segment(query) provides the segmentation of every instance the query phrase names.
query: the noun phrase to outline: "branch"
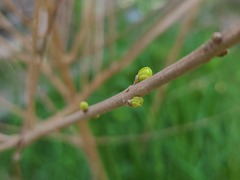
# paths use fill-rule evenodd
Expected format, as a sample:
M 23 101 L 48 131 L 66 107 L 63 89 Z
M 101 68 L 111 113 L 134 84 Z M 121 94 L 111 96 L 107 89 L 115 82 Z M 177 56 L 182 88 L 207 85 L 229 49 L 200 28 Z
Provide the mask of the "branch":
M 0 142 L 5 141 L 7 141 L 5 140 L 9 138 L 9 136 L 8 135 L 2 134 L 0 132 Z
M 31 19 L 26 17 L 21 11 L 13 2 L 12 0 L 3 0 L 3 4 L 17 17 L 20 17 L 20 19 L 25 26 L 30 27 L 31 25 Z
M 176 135 L 196 131 L 200 129 L 207 128 L 212 125 L 216 125 L 221 122 L 224 122 L 230 120 L 227 118 L 222 118 L 228 116 L 233 113 L 239 112 L 240 108 L 239 106 L 236 106 L 225 111 L 218 113 L 215 115 L 201 119 L 197 120 L 190 120 L 189 122 L 178 125 L 176 125 L 152 132 L 145 132 L 138 134 L 128 134 L 113 136 L 99 136 L 95 138 L 97 144 L 101 146 L 112 144 L 126 144 L 134 142 L 148 143 L 147 142 L 156 140 L 160 140 L 172 137 Z M 77 147 L 82 147 L 83 141 L 83 139 L 78 136 L 74 135 L 69 135 L 58 133 L 52 133 L 51 137 L 50 138 L 68 143 L 73 145 Z
M 185 39 L 193 24 L 193 23 L 197 16 L 200 8 L 200 0 L 199 2 L 195 4 L 189 12 L 189 16 L 184 19 L 181 26 L 177 36 L 175 40 L 175 42 L 173 46 L 170 50 L 168 54 L 169 54 L 167 58 L 166 59 L 164 67 L 165 67 L 175 62 L 179 56 L 180 52 L 183 47 Z M 150 109 L 148 118 L 146 122 L 146 130 L 147 130 L 154 127 L 155 119 L 156 121 L 155 114 L 157 113 L 161 106 L 161 104 L 165 96 L 166 90 L 167 90 L 167 86 L 168 85 L 164 86 L 156 92 L 153 103 L 149 109 Z
M 99 72 L 102 68 L 103 58 L 104 48 L 101 48 L 104 43 L 105 39 L 104 38 L 105 34 L 104 29 L 105 17 L 105 4 L 108 3 L 104 1 L 106 0 L 99 0 L 97 1 L 96 2 L 95 8 L 95 12 L 94 31 L 94 48 L 92 49 L 99 49 L 99 51 L 93 50 L 97 52 L 95 54 L 94 52 L 93 59 L 94 73 L 98 74 Z
M 9 101 L 3 97 L 0 96 L 0 106 L 9 111 L 10 112 L 11 112 L 17 115 L 22 118 L 26 115 L 25 114 L 24 110 L 23 110 L 18 106 Z
M 52 68 L 49 63 L 43 62 L 42 66 L 42 70 L 41 68 L 43 74 L 47 77 L 52 84 L 59 92 L 64 98 L 66 102 L 69 98 L 70 100 L 70 95 L 67 88 L 60 78 L 55 75 Z
M 79 102 L 87 98 L 106 81 L 111 77 L 116 74 L 129 64 L 133 62 L 146 47 L 158 36 L 164 32 L 172 25 L 181 17 L 187 13 L 195 4 L 199 2 L 199 0 L 187 0 L 189 1 L 185 1 L 170 12 L 162 19 L 161 19 L 152 26 L 140 39 L 136 41 L 128 51 L 121 59 L 117 61 L 113 61 L 109 67 L 101 72 L 96 77 L 92 82 L 85 86 L 81 93 L 77 96 L 76 96 L 71 104 L 66 107 L 59 113 L 55 116 L 54 116 L 49 119 L 55 119 L 59 117 L 60 116 L 64 116 L 73 112 L 79 107 Z
M 26 145 L 39 138 L 45 136 L 53 131 L 67 126 L 71 124 L 91 118 L 99 114 L 103 114 L 107 112 L 111 111 L 121 106 L 126 105 L 128 100 L 137 95 L 139 96 L 143 96 L 149 93 L 155 89 L 198 67 L 203 64 L 209 62 L 209 60 L 217 56 L 223 52 L 227 49 L 235 45 L 240 42 L 240 23 L 239 21 L 234 24 L 236 25 L 231 27 L 227 30 L 222 33 L 214 33 L 211 39 L 194 51 L 177 62 L 164 69 L 151 77 L 139 83 L 130 86 L 125 90 L 118 94 L 110 98 L 89 107 L 89 109 L 86 113 L 79 111 L 68 116 L 49 121 L 43 122 L 38 124 L 38 126 L 34 129 L 27 132 L 24 141 Z M 6 142 L 0 145 L 0 151 L 16 146 L 19 141 L 20 137 L 18 136 L 14 136 Z

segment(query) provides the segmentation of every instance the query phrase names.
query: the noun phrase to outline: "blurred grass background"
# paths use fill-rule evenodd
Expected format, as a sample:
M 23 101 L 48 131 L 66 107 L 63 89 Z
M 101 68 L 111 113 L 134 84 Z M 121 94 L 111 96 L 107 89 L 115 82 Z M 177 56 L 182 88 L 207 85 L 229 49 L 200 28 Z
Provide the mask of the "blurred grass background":
M 222 58 L 216 58 L 209 63 L 175 80 L 168 85 L 162 101 L 158 108 L 153 106 L 157 91 L 153 92 L 144 97 L 144 105 L 138 109 L 132 109 L 128 107 L 123 107 L 103 115 L 98 119 L 89 122 L 94 135 L 98 144 L 98 148 L 104 167 L 109 179 L 119 180 L 124 179 L 134 180 L 157 179 L 192 179 L 197 180 L 216 179 L 221 180 L 230 179 L 234 180 L 240 178 L 240 159 L 239 155 L 240 149 L 240 124 L 239 120 L 240 114 L 239 98 L 240 76 L 239 66 L 240 52 L 240 47 L 236 46 L 230 50 L 230 54 Z M 34 143 L 25 149 L 20 162 L 23 179 L 40 180 L 64 180 L 91 179 L 91 173 L 83 151 L 76 145 L 53 137 L 44 138 Z M 134 62 L 118 74 L 112 77 L 88 99 L 89 103 L 93 104 L 105 99 L 121 91 L 133 83 L 134 76 L 141 67 L 148 66 L 152 68 L 153 72 L 157 72 L 164 67 L 165 62 L 174 43 L 182 22 L 178 22 L 148 46 Z M 238 1 L 205 1 L 201 6 L 198 16 L 194 21 L 193 25 L 184 42 L 179 58 L 189 53 L 200 45 L 211 36 L 214 31 L 219 30 L 226 26 L 229 15 L 239 18 L 239 8 L 236 8 Z M 16 77 L 24 71 L 25 67 L 22 63 L 14 63 L 2 60 L 0 64 L 0 79 L 1 93 L 10 97 L 15 102 L 21 103 L 22 97 L 22 85 Z M 165 2 L 156 0 L 147 1 L 143 0 L 135 1 L 123 1 L 130 3 L 117 14 L 117 29 L 120 33 L 129 26 L 137 22 L 154 8 L 154 4 Z M 140 28 L 127 33 L 117 41 L 115 57 L 120 57 L 136 39 L 143 29 L 149 26 L 147 21 Z M 0 153 L 0 180 L 14 179 L 14 169 L 12 163 L 13 150 Z M 55 103 L 59 109 L 64 106 L 64 102 L 58 92 L 42 76 L 41 83 L 48 88 L 48 95 Z M 21 127 L 21 119 L 13 114 L 1 110 L 1 123 Z M 75 1 L 74 7 L 72 31 L 77 31 L 79 27 L 81 6 L 80 1 Z M 40 118 L 47 118 L 51 113 L 39 99 L 37 105 L 37 113 Z M 112 57 L 108 53 L 108 48 L 105 48 L 104 64 L 108 65 Z M 74 134 L 76 128 L 73 126 L 61 131 L 66 134 Z M 152 108 L 156 108 L 155 112 L 151 113 Z M 2 133 L 5 128 L 0 128 Z M 75 74 L 77 80 L 79 74 Z M 131 20 L 131 13 L 134 14 Z

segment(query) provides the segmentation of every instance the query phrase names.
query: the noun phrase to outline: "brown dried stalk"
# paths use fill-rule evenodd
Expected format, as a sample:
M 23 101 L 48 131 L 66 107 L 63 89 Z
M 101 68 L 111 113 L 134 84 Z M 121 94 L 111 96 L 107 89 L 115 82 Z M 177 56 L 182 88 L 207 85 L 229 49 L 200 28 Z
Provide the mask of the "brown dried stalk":
M 20 128 L 14 125 L 10 125 L 5 123 L 0 123 L 0 128 L 2 133 L 5 133 L 10 135 L 6 135 L 9 136 L 11 135 L 9 134 L 15 134 L 20 132 Z
M 39 87 L 37 91 L 37 95 L 41 100 L 49 111 L 50 109 L 50 111 L 55 113 L 57 110 L 57 108 L 54 103 L 46 93 L 47 92 L 45 92 L 40 88 Z
M 9 111 L 10 112 L 14 113 L 14 114 L 18 115 L 18 116 L 23 118 L 25 116 L 25 112 L 18 106 L 9 101 L 3 97 L 0 97 L 0 106 Z
M 108 137 L 110 136 L 102 137 L 97 137 L 96 140 L 99 145 L 103 145 L 111 143 L 112 144 L 124 144 L 134 142 L 141 142 L 141 143 L 150 141 L 155 140 L 159 140 L 168 138 L 176 135 L 185 133 L 193 131 L 200 129 L 209 127 L 209 125 L 216 125 L 213 123 L 216 123 L 228 120 L 228 118 L 224 118 L 224 120 L 222 117 L 238 111 L 240 110 L 240 107 L 234 107 L 236 108 L 232 108 L 220 113 L 213 116 L 194 121 L 192 121 L 179 125 L 172 126 L 156 132 L 147 132 L 139 134 L 134 134 L 122 135 L 115 137 Z M 72 142 L 77 142 L 73 140 L 72 140 Z
M 107 180 L 108 178 L 104 168 L 101 162 L 101 159 L 98 153 L 97 146 L 95 139 L 88 124 L 88 121 L 81 121 L 77 124 L 78 126 L 80 131 L 80 135 L 78 137 L 78 141 L 79 139 L 82 143 L 82 147 L 86 154 L 89 164 L 91 168 L 92 174 L 93 175 L 92 179 Z
M 105 13 L 107 17 L 108 15 L 109 23 L 109 30 L 107 34 L 106 35 L 107 39 L 97 48 L 94 48 L 90 50 L 86 56 L 91 56 L 89 55 L 95 54 L 99 51 L 100 51 L 104 48 L 108 47 L 111 54 L 111 52 L 117 40 L 123 38 L 130 33 L 135 33 L 133 32 L 140 30 L 143 25 L 153 21 L 153 17 L 155 18 L 154 22 L 159 19 L 160 19 L 162 20 L 163 19 L 158 17 L 163 17 L 172 16 L 168 14 L 172 14 L 174 12 L 176 8 L 178 8 L 182 1 L 176 1 L 176 0 L 168 2 L 165 6 L 149 12 L 148 14 L 144 16 L 142 20 L 133 24 L 129 25 L 126 29 L 119 33 L 115 32 L 114 31 L 115 25 L 116 25 L 114 21 L 116 19 L 115 15 L 119 13 L 118 11 L 123 11 L 121 10 L 114 10 L 117 9 L 115 2 L 114 1 L 116 0 L 108 0 L 107 6 L 110 6 L 106 9 L 110 11 Z M 67 63 L 71 64 L 76 61 L 76 56 L 70 55 L 67 59 Z M 134 5 L 131 5 L 131 6 L 125 9 L 125 11 L 129 8 Z M 187 13 L 188 10 L 183 11 Z M 81 42 L 79 41 L 75 41 L 79 43 Z
M 4 134 L 1 134 L 0 132 L 0 142 L 5 141 L 6 141 L 7 138 L 9 138 L 9 136 Z
M 67 87 L 68 93 L 68 102 L 72 102 L 71 101 L 76 93 L 76 90 L 74 85 L 73 78 L 71 76 L 70 70 L 69 66 L 65 63 L 63 59 L 62 52 L 58 51 L 57 49 L 61 48 L 57 46 L 59 45 L 53 41 L 52 41 L 51 45 L 52 59 L 54 61 L 54 65 L 59 69 L 64 83 L 68 88 Z M 61 40 L 56 37 L 56 33 L 54 33 L 53 36 L 53 40 L 59 40 Z
M 93 0 L 89 0 L 87 1 L 83 1 L 82 18 L 81 27 L 82 27 L 81 29 L 76 36 L 71 52 L 71 56 L 69 62 L 73 62 L 76 58 L 79 50 L 88 36 L 89 32 L 88 32 L 90 28 L 89 27 L 91 23 L 92 20 L 91 13 L 92 8 L 93 4 Z
M 72 20 L 72 14 L 73 10 L 74 0 L 62 0 L 62 1 L 59 8 L 58 13 L 56 25 L 58 27 L 60 38 L 61 36 L 61 42 L 63 42 L 63 47 L 65 50 L 67 46 L 70 33 L 71 24 Z
M 200 6 L 200 1 L 194 5 L 190 11 L 188 16 L 183 20 L 180 30 L 174 44 L 172 48 L 170 49 L 169 54 L 165 62 L 165 67 L 169 66 L 171 64 L 176 61 L 182 48 L 184 44 L 184 41 L 187 35 L 193 24 L 193 23 L 197 16 Z M 162 101 L 164 99 L 167 88 L 168 85 L 165 85 L 156 92 L 153 102 L 151 106 L 149 114 L 148 119 L 146 122 L 146 129 L 154 127 L 155 119 L 156 119 L 155 116 L 156 112 L 160 109 Z
M 94 53 L 93 60 L 94 70 L 95 74 L 98 74 L 102 67 L 103 55 L 104 49 L 100 47 L 104 47 L 101 45 L 104 44 L 104 38 L 105 34 L 104 32 L 105 8 L 106 3 L 105 0 L 97 0 L 95 4 L 95 16 L 94 29 L 95 33 L 94 40 L 94 49 L 99 49 L 99 51 L 93 50 L 97 53 Z
M 117 38 L 116 21 L 116 15 L 115 13 L 116 5 L 114 0 L 108 0 L 106 9 L 107 11 L 106 10 L 106 15 L 108 19 L 109 26 L 108 30 L 107 34 L 108 32 L 108 37 L 115 40 L 115 38 L 116 36 Z M 116 42 L 114 40 L 112 43 L 111 41 L 111 46 L 109 48 L 110 57 L 113 58 L 115 54 L 115 46 Z M 103 47 L 106 42 L 104 41 L 103 42 L 104 44 L 100 46 L 103 46 L 98 48 L 101 48 L 99 49 L 103 48 Z M 114 37 L 114 38 L 112 38 L 110 37 Z M 97 48 L 96 50 L 98 50 Z
M 35 94 L 37 89 L 39 74 L 40 76 L 41 62 L 42 64 L 43 55 L 45 51 L 48 38 L 52 28 L 56 16 L 59 3 L 58 2 L 55 6 L 49 2 L 47 3 L 43 1 L 38 0 L 35 4 L 35 12 L 34 17 L 35 21 L 33 21 L 32 30 L 32 42 L 33 48 L 31 53 L 32 59 L 28 62 L 28 67 L 27 88 L 26 86 L 27 92 L 27 107 L 25 119 L 21 134 L 20 135 L 20 139 L 17 145 L 18 147 L 13 157 L 13 159 L 16 169 L 16 173 L 20 179 L 20 173 L 19 162 L 22 150 L 23 150 L 24 144 L 25 135 L 28 130 L 33 128 L 35 124 L 36 117 L 35 112 Z
M 68 95 L 69 93 L 68 100 L 67 98 L 69 105 L 73 100 L 74 96 L 76 95 L 76 91 L 70 71 L 70 64 L 66 64 L 65 57 L 66 59 L 66 55 L 64 55 L 64 48 L 61 36 L 60 37 L 59 29 L 54 26 L 54 32 L 52 36 L 51 51 L 54 62 L 53 64 L 60 70 L 60 74 L 62 77 L 64 82 L 68 88 Z M 98 154 L 96 144 L 93 136 L 87 122 L 78 122 L 79 129 L 81 134 L 79 138 L 81 137 L 86 140 L 85 141 L 84 145 L 83 143 L 83 148 L 85 152 L 93 175 L 93 179 L 107 179 L 104 169 L 101 163 L 100 158 Z M 86 41 L 83 52 L 83 56 L 85 56 L 85 52 L 90 50 L 91 36 L 90 32 L 91 34 L 90 22 L 87 21 L 86 26 L 88 23 L 89 27 L 85 26 L 82 28 L 87 30 L 85 39 Z M 88 82 L 88 74 L 86 77 L 86 78 Z M 89 69 L 88 66 L 87 69 Z M 82 81 L 81 84 L 83 83 Z
M 139 134 L 131 134 L 112 136 L 99 136 L 95 138 L 97 144 L 99 145 L 120 144 L 126 144 L 134 142 L 142 142 L 140 143 L 148 142 L 154 140 L 160 140 L 164 139 L 169 138 L 176 135 L 190 132 L 204 128 L 208 128 L 210 125 L 214 125 L 220 122 L 223 122 L 229 120 L 228 118 L 222 118 L 223 116 L 227 116 L 230 114 L 238 112 L 240 108 L 238 105 L 237 107 L 231 108 L 210 117 L 208 117 L 198 120 L 192 120 L 186 123 L 165 128 L 161 130 L 153 132 L 146 132 Z M 83 139 L 79 139 L 79 137 L 75 135 L 69 135 L 57 133 L 54 133 L 49 137 L 58 140 L 68 143 L 69 143 L 77 147 L 81 147 L 83 142 Z
M 14 25 L 0 12 L 0 22 L 2 27 L 10 33 L 11 33 L 11 37 L 12 36 L 20 42 L 22 43 L 24 48 L 29 50 L 30 48 L 29 41 L 30 40 L 25 37 L 27 36 L 25 36 L 19 31 L 18 31 Z
M 55 87 L 64 98 L 66 102 L 67 101 L 70 99 L 70 95 L 67 88 L 60 78 L 57 77 L 54 73 L 51 66 L 46 62 L 44 62 L 42 63 L 42 67 L 41 69 L 43 73 L 51 82 L 54 87 L 55 85 Z
M 81 64 L 79 64 L 80 72 L 86 72 L 80 76 L 80 82 L 83 87 L 89 82 L 90 76 L 90 70 L 89 57 L 88 55 L 92 48 L 99 48 L 101 45 L 104 38 L 104 31 L 103 33 L 104 25 L 104 18 L 103 16 L 105 3 L 100 0 L 92 0 L 84 2 L 86 8 L 83 13 L 82 33 L 80 30 L 79 39 L 84 33 L 83 42 L 79 41 L 73 49 L 76 57 L 78 48 L 82 45 L 83 46 L 82 55 L 83 60 Z M 85 152 L 89 165 L 91 168 L 92 175 L 92 179 L 107 180 L 108 178 L 105 172 L 105 170 L 101 162 L 101 159 L 98 153 L 97 146 L 95 139 L 92 133 L 87 121 L 82 121 L 76 124 L 80 131 L 79 139 L 83 139 L 82 147 Z M 96 52 L 93 57 L 94 73 L 98 74 L 99 69 L 100 70 L 102 62 L 102 53 L 97 54 Z M 96 35 L 93 39 L 91 35 Z M 94 16 L 96 17 L 94 22 Z M 95 39 L 95 43 L 93 42 Z M 95 34 L 94 33 L 95 30 Z
M 149 93 L 155 89 L 198 67 L 203 64 L 209 62 L 211 59 L 225 51 L 227 49 L 235 45 L 240 42 L 240 23 L 239 21 L 222 33 L 214 33 L 211 39 L 205 43 L 197 49 L 174 64 L 173 64 L 152 76 L 152 77 L 134 85 L 129 86 L 126 90 L 110 98 L 89 107 L 89 109 L 86 113 L 79 111 L 68 116 L 60 118 L 56 121 L 50 121 L 39 123 L 36 128 L 27 132 L 24 141 L 26 145 L 43 136 L 45 136 L 53 131 L 67 126 L 76 122 L 85 120 L 93 117 L 99 114 L 103 114 L 107 112 L 111 111 L 121 106 L 126 105 L 128 100 L 135 96 L 143 96 Z M 19 141 L 19 136 L 17 135 L 0 145 L 0 150 L 5 150 L 9 148 L 13 147 L 17 145 Z
M 162 33 L 166 31 L 169 27 L 181 17 L 190 9 L 197 3 L 200 1 L 198 0 L 189 0 L 185 1 L 173 10 L 174 13 L 170 12 L 169 13 L 165 18 L 161 19 L 152 27 L 136 42 L 133 45 L 125 55 L 118 61 L 113 61 L 111 65 L 110 65 L 108 69 L 104 70 L 100 73 L 98 75 L 90 84 L 86 85 L 80 94 L 74 98 L 74 100 L 70 105 L 65 107 L 62 111 L 55 116 L 50 118 L 51 119 L 55 119 L 59 117 L 60 116 L 64 116 L 73 112 L 78 109 L 79 105 L 79 102 L 85 99 L 86 99 L 97 89 L 107 80 L 112 76 L 116 74 L 129 64 L 134 61 L 139 54 L 158 36 Z
M 3 4 L 14 14 L 21 19 L 23 24 L 29 27 L 31 26 L 31 22 L 30 20 L 32 19 L 27 18 L 21 11 L 13 2 L 12 0 L 3 0 Z

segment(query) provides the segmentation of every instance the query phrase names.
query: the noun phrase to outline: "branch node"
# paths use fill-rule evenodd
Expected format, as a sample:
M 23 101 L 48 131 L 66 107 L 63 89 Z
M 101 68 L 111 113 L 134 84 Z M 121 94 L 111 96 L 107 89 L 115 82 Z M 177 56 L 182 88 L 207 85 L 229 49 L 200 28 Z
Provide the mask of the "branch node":
M 223 34 L 219 32 L 215 32 L 214 34 L 213 32 L 212 38 L 213 42 L 217 44 L 220 44 L 222 41 L 222 37 L 223 39 L 222 35 Z

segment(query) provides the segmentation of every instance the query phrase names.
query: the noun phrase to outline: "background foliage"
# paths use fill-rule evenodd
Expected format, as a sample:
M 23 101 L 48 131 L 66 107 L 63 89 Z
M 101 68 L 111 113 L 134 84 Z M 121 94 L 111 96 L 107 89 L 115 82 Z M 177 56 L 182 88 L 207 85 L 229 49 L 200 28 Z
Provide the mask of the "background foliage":
M 123 107 L 102 116 L 98 119 L 89 122 L 93 133 L 97 140 L 99 152 L 105 169 L 110 179 L 118 180 L 123 179 L 194 179 L 198 180 L 213 179 L 239 179 L 240 175 L 239 168 L 240 164 L 239 119 L 240 115 L 239 98 L 239 85 L 240 73 L 239 68 L 240 46 L 230 49 L 230 54 L 223 58 L 216 58 L 206 65 L 177 79 L 169 84 L 165 93 L 163 99 L 156 112 L 152 113 L 156 92 L 151 93 L 145 97 L 144 105 L 140 108 L 134 109 Z M 82 150 L 75 145 L 52 137 L 47 137 L 34 143 L 25 149 L 20 162 L 23 179 L 32 179 L 37 180 L 50 179 L 57 180 L 91 179 L 91 173 L 85 156 Z M 121 91 L 134 82 L 134 76 L 141 67 L 150 66 L 154 73 L 162 69 L 181 26 L 181 22 L 178 22 L 148 46 L 134 62 L 118 74 L 112 77 L 88 99 L 89 104 L 93 104 L 109 97 Z M 237 16 L 239 10 L 234 8 L 234 1 L 215 1 L 209 2 L 205 1 L 203 4 L 190 32 L 188 33 L 179 57 L 186 55 L 208 39 L 215 30 L 220 30 L 226 26 L 229 16 Z M 0 78 L 1 94 L 8 96 L 16 103 L 21 104 L 24 98 L 22 94 L 23 86 L 19 81 L 18 75 L 24 72 L 25 68 L 24 64 L 8 62 L 3 60 L 0 64 Z M 139 1 L 129 1 L 129 8 L 122 8 L 117 15 L 117 29 L 119 33 L 140 19 L 150 12 L 156 3 L 163 2 L 154 0 L 148 1 L 141 0 Z M 145 22 L 140 28 L 125 34 L 117 41 L 114 58 L 118 59 L 139 36 L 143 30 L 149 26 L 149 22 Z M 14 178 L 14 169 L 12 163 L 13 150 L 0 153 L 0 178 L 5 180 Z M 55 88 L 51 86 L 45 78 L 41 77 L 40 81 L 47 90 L 48 95 L 60 110 L 64 105 L 64 101 Z M 1 110 L 1 123 L 20 127 L 22 123 L 21 119 L 13 114 Z M 75 1 L 71 33 L 76 33 L 79 27 L 81 6 L 80 1 Z M 37 105 L 37 113 L 40 118 L 47 118 L 51 113 L 39 99 Z M 64 134 L 74 135 L 77 131 L 75 125 L 60 131 Z M 108 53 L 108 46 L 104 54 L 104 67 L 113 59 Z M 72 68 L 77 87 L 81 89 L 78 78 L 78 69 Z M 129 16 L 134 13 L 133 21 Z M 217 11 L 212 10 L 219 6 Z M 0 128 L 2 133 L 5 128 Z

